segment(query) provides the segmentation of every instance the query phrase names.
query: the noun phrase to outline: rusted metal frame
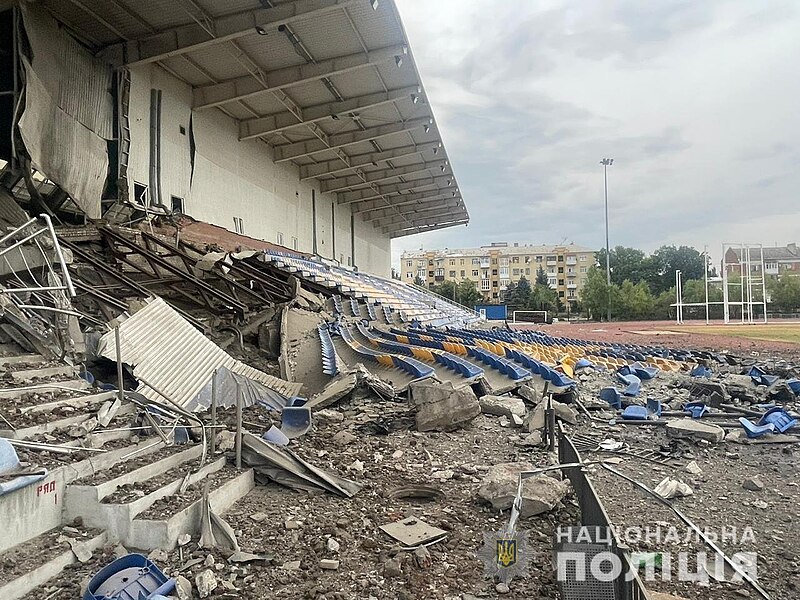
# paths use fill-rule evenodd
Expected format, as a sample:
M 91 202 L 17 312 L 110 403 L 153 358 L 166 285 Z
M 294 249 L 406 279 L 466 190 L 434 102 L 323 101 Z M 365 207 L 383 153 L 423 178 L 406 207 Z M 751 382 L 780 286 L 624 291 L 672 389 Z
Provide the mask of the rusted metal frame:
M 116 242 L 122 246 L 126 246 L 132 250 L 142 255 L 148 262 L 153 261 L 165 270 L 183 278 L 186 282 L 192 284 L 200 291 L 204 292 L 220 301 L 224 305 L 234 310 L 240 319 L 244 320 L 244 315 L 247 311 L 247 306 L 221 291 L 209 285 L 201 280 L 173 265 L 161 257 L 131 241 L 109 227 L 100 227 L 99 232 L 106 238 L 107 242 Z M 131 266 L 141 271 L 141 268 L 130 261 L 126 260 Z M 113 248 L 113 243 L 108 244 Z
M 291 289 L 287 282 L 270 280 L 269 275 L 262 272 L 243 260 L 232 258 L 232 262 L 226 265 L 230 270 L 235 272 L 246 278 L 258 283 L 265 290 L 267 294 L 289 300 L 292 296 Z
M 119 282 L 124 287 L 131 291 L 136 295 L 142 298 L 148 298 L 154 296 L 151 292 L 137 282 L 133 280 L 97 258 L 91 253 L 80 248 L 75 244 L 60 238 L 59 240 L 62 246 L 69 248 L 74 255 L 84 262 L 92 266 L 100 277 L 104 274 Z M 199 330 L 205 331 L 206 327 L 200 322 L 180 307 L 171 302 L 172 308 Z
M 220 269 L 215 266 L 214 275 L 224 283 L 230 291 L 232 296 L 241 301 L 236 293 L 237 290 L 250 296 L 257 300 L 259 304 L 263 305 L 265 299 L 249 288 L 234 279 L 227 276 Z M 197 260 L 193 258 L 181 248 L 174 247 L 150 234 L 143 232 L 143 237 L 147 240 L 151 241 L 160 247 L 167 249 L 182 259 L 188 271 L 196 267 Z
M 175 257 L 175 253 L 169 248 L 170 253 L 166 255 L 161 254 L 151 246 L 151 238 L 144 232 L 141 233 L 144 244 L 144 248 L 147 252 L 142 254 L 159 277 L 161 276 L 157 270 L 157 266 L 151 260 L 150 255 L 159 257 L 163 262 L 168 262 L 167 259 Z M 214 310 L 214 304 L 206 292 L 202 289 L 197 290 L 210 310 Z M 183 262 L 186 275 L 190 276 L 194 276 L 184 261 Z M 182 294 L 176 284 L 168 284 L 168 287 Z M 177 269 L 180 271 L 179 267 L 174 267 Z

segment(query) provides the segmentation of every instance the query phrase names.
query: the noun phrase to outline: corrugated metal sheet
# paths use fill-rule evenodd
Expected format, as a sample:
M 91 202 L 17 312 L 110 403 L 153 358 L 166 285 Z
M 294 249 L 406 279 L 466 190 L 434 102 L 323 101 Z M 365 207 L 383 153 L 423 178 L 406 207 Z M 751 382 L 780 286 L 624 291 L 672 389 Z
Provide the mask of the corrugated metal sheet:
M 123 362 L 134 366 L 134 375 L 153 385 L 175 402 L 182 406 L 191 406 L 192 402 L 209 383 L 215 369 L 224 367 L 236 374 L 247 377 L 285 396 L 297 396 L 303 384 L 288 382 L 259 371 L 235 359 L 207 338 L 184 319 L 160 297 L 149 301 L 145 306 L 119 325 L 121 341 L 121 354 Z M 98 347 L 98 354 L 116 361 L 115 336 L 113 330 L 101 338 Z M 164 397 L 143 383 L 137 391 L 152 400 L 162 402 Z

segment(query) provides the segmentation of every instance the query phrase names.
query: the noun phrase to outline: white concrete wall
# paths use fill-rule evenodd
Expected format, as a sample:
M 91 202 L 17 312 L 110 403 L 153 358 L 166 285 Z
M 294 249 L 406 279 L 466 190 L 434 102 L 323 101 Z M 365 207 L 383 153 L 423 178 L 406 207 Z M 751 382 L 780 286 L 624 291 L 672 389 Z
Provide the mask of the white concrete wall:
M 312 212 L 312 189 L 316 188 L 317 224 L 317 251 L 322 256 L 339 259 L 346 265 L 351 257 L 350 220 L 351 211 L 348 205 L 335 205 L 335 251 L 332 245 L 332 221 L 331 206 L 336 202 L 333 194 L 321 194 L 316 180 L 300 181 L 298 168 L 290 163 L 273 163 L 271 147 L 257 140 L 238 141 L 238 124 L 218 110 L 195 111 L 192 123 L 196 146 L 194 174 L 191 178 L 189 127 L 191 112 L 191 88 L 159 67 L 150 65 L 131 69 L 131 157 L 129 163 L 130 194 L 133 198 L 133 182 L 149 184 L 149 145 L 150 89 L 162 89 L 161 166 L 161 201 L 168 206 L 172 195 L 184 198 L 184 212 L 194 218 L 234 230 L 234 217 L 243 218 L 245 234 L 275 243 L 279 242 L 278 233 L 283 233 L 283 246 L 292 247 L 292 238 L 298 238 L 298 251 L 313 251 Z M 390 238 L 357 217 L 355 222 L 356 250 L 355 263 L 361 271 L 390 276 Z M 186 134 L 180 134 L 180 125 L 185 128 Z

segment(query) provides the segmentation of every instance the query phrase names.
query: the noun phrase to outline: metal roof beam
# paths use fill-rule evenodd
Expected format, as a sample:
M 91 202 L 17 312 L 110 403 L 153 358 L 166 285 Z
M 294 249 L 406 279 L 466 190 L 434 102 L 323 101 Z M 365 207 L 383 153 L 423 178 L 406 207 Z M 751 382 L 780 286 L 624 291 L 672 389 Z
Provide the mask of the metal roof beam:
M 440 220 L 444 217 L 450 217 L 454 218 L 466 217 L 467 213 L 462 208 L 456 207 L 440 207 L 442 206 L 423 209 L 415 209 L 413 213 L 402 213 L 391 216 L 384 217 L 375 221 L 374 225 L 385 227 L 402 223 L 415 222 L 423 218 L 437 218 Z
M 384 151 L 353 155 L 350 156 L 351 166 L 342 165 L 340 160 L 323 161 L 319 163 L 300 166 L 300 180 L 305 180 L 331 174 L 343 173 L 358 167 L 369 165 L 377 166 L 390 160 L 424 153 L 429 151 L 433 154 L 434 149 L 438 153 L 442 146 L 441 142 L 431 142 L 422 144 L 410 145 Z
M 399 207 L 400 212 L 415 213 L 421 211 L 427 211 L 442 207 L 452 208 L 463 205 L 463 200 L 460 198 L 453 198 L 449 199 L 441 198 L 425 201 L 418 201 L 401 204 L 394 204 L 389 207 L 380 208 L 363 214 L 363 220 L 366 222 L 378 220 L 387 217 L 396 215 Z
M 278 4 L 273 7 L 237 12 L 210 19 L 204 23 L 194 22 L 169 29 L 135 40 L 123 42 L 109 46 L 102 52 L 104 56 L 118 66 L 123 65 L 132 66 L 151 63 L 250 35 L 256 33 L 256 28 L 267 30 L 326 14 L 356 4 L 363 0 L 292 0 Z
M 319 189 L 323 192 L 330 192 L 359 187 L 363 187 L 365 184 L 383 182 L 397 177 L 411 175 L 431 171 L 438 175 L 447 171 L 448 167 L 448 162 L 444 160 L 427 163 L 419 163 L 411 165 L 374 171 L 364 172 L 362 178 L 361 174 L 321 181 Z
M 346 204 L 379 198 L 382 195 L 388 195 L 395 194 L 430 186 L 443 187 L 448 187 L 454 183 L 454 178 L 451 176 L 444 176 L 440 177 L 426 177 L 398 183 L 379 186 L 377 192 L 372 189 L 358 190 L 350 192 L 338 193 L 338 204 Z
M 419 94 L 419 86 L 410 86 L 384 92 L 374 93 L 347 99 L 341 102 L 331 102 L 298 109 L 301 113 L 297 115 L 291 112 L 282 112 L 246 120 L 239 122 L 239 140 L 246 140 L 277 133 L 306 124 L 331 119 L 334 114 L 339 118 L 346 118 L 347 113 L 355 111 L 365 110 L 407 98 L 410 99 L 412 94 Z
M 431 126 L 433 120 L 429 117 L 423 117 L 355 131 L 330 135 L 328 139 L 330 145 L 326 145 L 319 140 L 310 140 L 274 146 L 274 162 L 279 163 L 310 155 L 334 148 L 339 148 L 385 137 L 405 131 L 417 129 L 426 125 Z
M 400 237 L 404 235 L 410 235 L 426 231 L 454 226 L 462 224 L 467 224 L 470 218 L 466 217 L 444 222 L 439 218 L 430 219 L 421 221 L 412 225 L 407 224 L 403 224 L 382 228 L 383 233 L 392 235 L 390 237 Z
M 393 197 L 390 204 L 383 200 L 378 200 L 362 201 L 354 204 L 352 211 L 355 213 L 366 213 L 378 209 L 388 208 L 386 206 L 398 206 L 410 204 L 425 200 L 433 200 L 443 198 L 452 198 L 460 196 L 458 190 L 452 190 L 452 188 L 447 188 L 408 194 Z
M 198 110 L 223 105 L 227 103 L 243 100 L 279 89 L 307 83 L 329 77 L 346 73 L 365 66 L 379 64 L 404 54 L 408 49 L 402 45 L 393 45 L 370 51 L 368 54 L 361 53 L 345 55 L 317 62 L 273 70 L 263 74 L 262 82 L 257 81 L 249 75 L 232 79 L 215 84 L 198 87 L 193 90 L 193 107 Z

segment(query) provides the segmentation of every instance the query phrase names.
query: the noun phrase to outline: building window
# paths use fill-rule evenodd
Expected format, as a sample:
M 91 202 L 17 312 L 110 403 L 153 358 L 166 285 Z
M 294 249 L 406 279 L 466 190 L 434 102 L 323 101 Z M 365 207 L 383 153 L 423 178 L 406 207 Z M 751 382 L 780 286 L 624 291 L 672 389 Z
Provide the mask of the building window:
M 518 268 L 514 268 L 512 271 L 512 275 L 515 276 L 519 276 L 520 274 L 520 269 Z
M 456 276 L 456 271 L 454 270 L 450 270 L 449 273 L 449 277 L 451 278 L 455 278 Z
M 433 266 L 434 263 L 433 260 L 429 260 L 428 262 L 428 266 Z
M 407 272 L 406 275 L 407 278 L 412 278 L 412 274 L 411 272 Z
M 425 265 L 425 261 L 421 259 L 422 260 L 418 260 L 418 266 L 420 267 L 424 267 Z
M 424 280 L 425 278 L 425 270 L 423 269 L 418 269 L 417 273 L 417 277 L 420 279 Z
M 500 258 L 500 262 L 499 263 L 501 267 L 507 267 L 509 264 L 509 259 L 506 257 L 502 258 Z
M 238 217 L 233 217 L 235 233 L 240 234 L 244 234 L 244 229 L 243 222 L 242 218 Z M 282 234 L 279 234 L 281 240 L 282 240 Z M 282 244 L 282 241 L 280 241 L 277 243 Z
M 499 294 L 496 292 L 495 291 L 492 295 L 492 297 L 496 299 L 499 298 Z
M 492 269 L 492 274 L 493 276 L 497 276 L 498 274 L 498 270 L 496 269 Z
M 478 258 L 473 258 L 472 260 L 472 264 L 475 265 L 479 265 L 480 263 L 480 259 Z
M 565 295 L 563 290 L 561 291 L 559 291 L 558 294 L 559 298 L 564 298 Z
M 511 261 L 513 265 L 514 264 L 518 264 L 519 262 L 519 256 L 513 256 Z
M 530 275 L 530 268 L 525 268 L 525 273 L 526 275 Z
M 496 281 L 492 281 L 492 286 L 493 288 L 497 288 L 498 286 L 498 282 Z
M 171 209 L 173 213 L 183 214 L 184 210 L 184 199 L 180 197 L 175 196 L 171 196 Z
M 497 262 L 497 258 L 493 258 L 491 262 L 492 262 L 493 265 L 497 265 L 498 261 Z
M 406 262 L 406 266 L 410 268 L 411 267 L 413 266 L 413 261 L 409 260 L 407 261 Z
M 465 259 L 461 258 L 463 259 L 460 259 L 460 264 L 461 266 L 465 265 Z
M 478 277 L 479 275 L 479 271 L 477 270 L 472 270 L 472 276 L 474 277 Z
M 563 286 L 565 283 L 564 279 L 559 279 L 558 281 L 558 285 L 561 286 Z
M 435 276 L 439 277 L 443 277 L 444 275 L 444 269 L 440 268 L 435 270 Z
M 558 268 L 558 273 L 560 274 L 564 273 L 564 267 L 560 266 Z
M 535 259 L 537 263 L 541 263 L 543 259 L 543 257 L 541 256 L 536 256 L 536 259 Z
M 490 283 L 488 279 L 485 279 L 481 280 L 481 290 L 484 291 L 489 291 L 490 289 Z
M 449 262 L 450 267 L 451 266 L 455 266 L 455 260 L 451 259 Z
M 284 244 L 284 236 L 282 232 L 277 232 L 277 244 L 282 245 Z
M 564 262 L 564 256 L 562 255 L 558 255 L 557 259 L 559 263 L 560 262 Z
M 292 237 L 292 247 L 294 250 L 298 250 L 299 249 L 299 245 L 298 238 L 296 237 Z
M 582 262 L 586 262 L 587 258 L 585 255 L 583 255 L 578 259 Z
M 586 266 L 581 266 L 580 268 L 580 272 L 583 273 L 587 273 L 588 271 L 588 267 Z
M 134 181 L 134 198 L 135 202 L 143 206 L 147 206 L 147 193 L 148 187 L 145 185 Z
M 465 270 L 461 270 L 460 273 L 460 277 L 464 278 L 465 276 Z
M 499 270 L 499 274 L 501 278 L 506 278 L 506 280 L 509 276 L 509 270 L 508 266 L 501 266 Z
M 434 277 L 434 270 L 433 272 L 432 270 L 428 272 L 429 277 Z

